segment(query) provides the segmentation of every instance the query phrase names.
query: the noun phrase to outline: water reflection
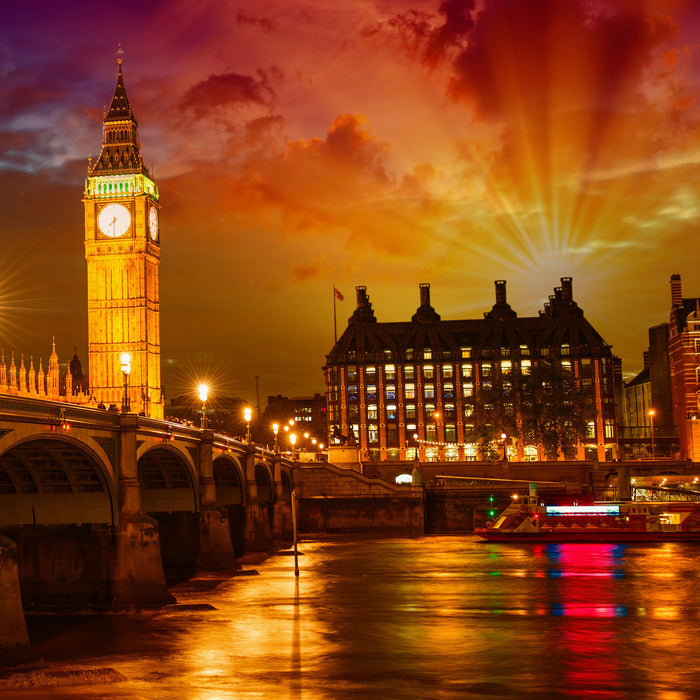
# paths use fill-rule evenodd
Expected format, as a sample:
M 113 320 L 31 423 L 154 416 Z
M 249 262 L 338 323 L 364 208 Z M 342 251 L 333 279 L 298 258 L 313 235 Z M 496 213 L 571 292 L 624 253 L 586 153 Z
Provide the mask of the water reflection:
M 691 544 L 637 545 L 513 545 L 477 542 L 474 538 L 431 537 L 418 539 L 304 542 L 298 581 L 294 576 L 292 557 L 276 556 L 257 566 L 259 576 L 205 577 L 181 585 L 172 590 L 182 608 L 143 617 L 116 616 L 87 619 L 59 633 L 47 633 L 37 649 L 55 672 L 71 668 L 113 667 L 128 679 L 118 684 L 50 689 L 50 698 L 198 699 L 303 697 L 311 700 L 355 698 L 670 697 L 679 699 L 700 697 L 700 684 L 693 671 L 697 654 L 699 549 Z M 3 691 L 2 698 L 45 698 L 47 691 Z M 209 602 L 215 610 L 192 608 Z M 36 636 L 37 622 L 29 622 Z

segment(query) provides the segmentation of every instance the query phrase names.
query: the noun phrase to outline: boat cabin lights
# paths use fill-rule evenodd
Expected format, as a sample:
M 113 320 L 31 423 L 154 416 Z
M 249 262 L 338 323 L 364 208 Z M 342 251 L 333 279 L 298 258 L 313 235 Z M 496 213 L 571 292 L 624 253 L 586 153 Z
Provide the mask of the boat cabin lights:
M 619 504 L 607 504 L 603 505 L 590 505 L 570 506 L 546 505 L 546 514 L 549 516 L 578 516 L 587 515 L 610 516 L 620 516 L 620 508 Z

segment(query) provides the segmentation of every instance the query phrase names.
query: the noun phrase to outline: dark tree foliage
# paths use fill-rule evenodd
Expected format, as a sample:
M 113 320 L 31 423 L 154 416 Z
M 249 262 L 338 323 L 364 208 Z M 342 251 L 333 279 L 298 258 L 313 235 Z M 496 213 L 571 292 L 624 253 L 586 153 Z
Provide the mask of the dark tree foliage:
M 588 422 L 594 418 L 595 412 L 590 393 L 579 387 L 573 373 L 563 369 L 556 362 L 545 361 L 533 366 L 529 375 L 521 375 L 519 396 L 520 402 L 519 406 L 522 425 L 522 436 L 526 443 L 542 445 L 547 457 L 555 460 L 560 453 L 569 459 L 575 455 L 575 448 L 578 443 L 584 440 L 588 432 Z
M 511 375 L 503 375 L 499 374 L 484 382 L 479 395 L 480 399 L 474 406 L 472 416 L 464 419 L 474 427 L 467 431 L 467 440 L 477 444 L 483 460 L 497 460 L 503 457 L 504 444 L 501 435 L 506 434 L 508 442 L 519 433 L 516 419 L 517 393 L 517 385 L 518 379 Z

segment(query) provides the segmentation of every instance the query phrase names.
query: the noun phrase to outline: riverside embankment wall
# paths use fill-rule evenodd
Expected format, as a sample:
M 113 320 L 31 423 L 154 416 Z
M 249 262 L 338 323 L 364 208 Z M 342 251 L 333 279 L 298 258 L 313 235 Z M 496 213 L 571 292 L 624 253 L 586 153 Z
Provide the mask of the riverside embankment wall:
M 552 503 L 564 499 L 597 497 L 607 491 L 608 497 L 616 497 L 618 471 L 630 475 L 689 474 L 698 468 L 691 463 L 670 461 L 598 462 L 557 461 L 553 462 L 473 462 L 457 463 L 363 462 L 354 469 L 325 464 L 302 465 L 295 469 L 295 484 L 299 501 L 299 532 L 326 532 L 406 534 L 427 533 L 466 533 L 486 523 L 491 511 L 500 512 L 516 497 L 520 498 L 528 495 L 530 483 L 536 482 L 539 495 Z M 421 478 L 421 486 L 399 486 L 394 483 L 397 474 L 412 474 Z
M 343 469 L 330 464 L 314 465 L 299 467 L 295 472 L 295 483 L 299 512 L 299 531 L 305 533 L 342 533 L 346 532 L 415 535 L 424 533 L 424 504 L 423 489 L 419 487 L 396 486 L 380 479 L 368 478 L 350 469 Z

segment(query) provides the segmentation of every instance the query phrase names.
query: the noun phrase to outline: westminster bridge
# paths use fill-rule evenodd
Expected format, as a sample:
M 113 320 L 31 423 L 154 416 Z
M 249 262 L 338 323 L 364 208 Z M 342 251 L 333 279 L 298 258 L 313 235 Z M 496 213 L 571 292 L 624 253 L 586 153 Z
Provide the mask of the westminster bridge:
M 291 495 L 293 487 L 293 463 L 279 454 L 213 432 L 173 422 L 29 397 L 1 396 L 0 405 L 0 648 L 13 645 L 14 634 L 1 631 L 23 628 L 22 606 L 146 607 L 172 602 L 166 580 L 190 575 L 197 569 L 229 569 L 237 567 L 237 557 L 245 552 L 270 550 L 275 541 L 292 541 Z
M 232 569 L 243 552 L 269 551 L 275 542 L 292 540 L 292 489 L 297 493 L 301 531 L 388 532 L 417 535 L 427 532 L 466 532 L 485 505 L 484 494 L 492 494 L 499 509 L 507 504 L 514 487 L 524 490 L 534 481 L 545 491 L 575 496 L 619 483 L 618 476 L 691 475 L 698 466 L 689 462 L 657 461 L 622 463 L 551 462 L 547 463 L 347 462 L 299 464 L 279 454 L 213 432 L 177 423 L 37 398 L 0 395 L 0 666 L 31 654 L 24 619 L 24 608 L 140 608 L 172 603 L 167 582 L 189 576 L 199 569 Z M 397 485 L 397 475 L 417 474 L 419 483 Z

